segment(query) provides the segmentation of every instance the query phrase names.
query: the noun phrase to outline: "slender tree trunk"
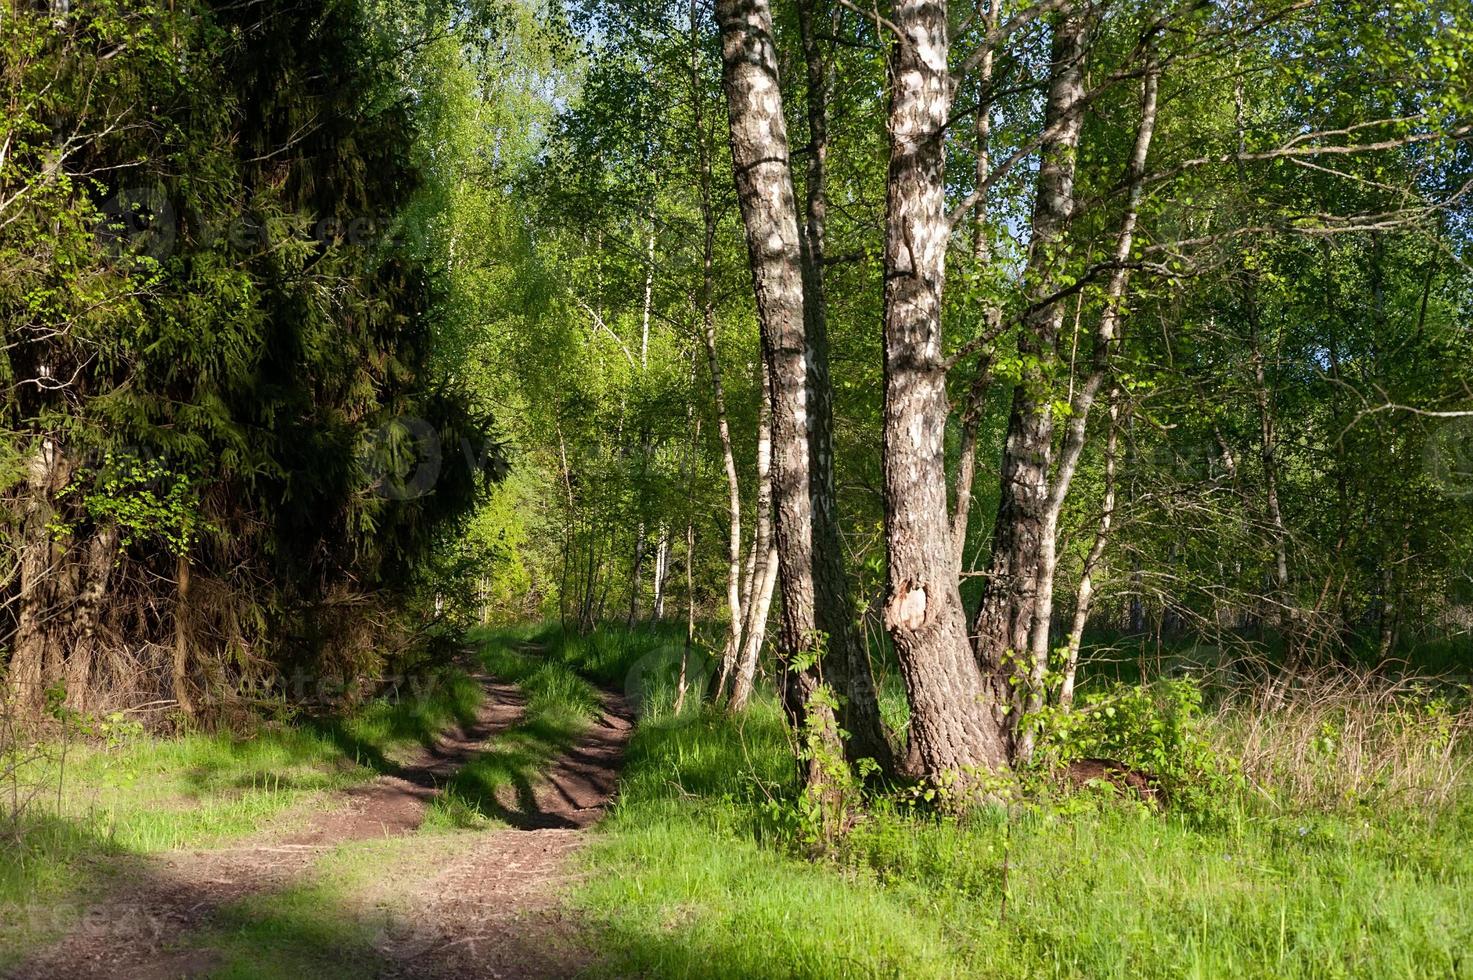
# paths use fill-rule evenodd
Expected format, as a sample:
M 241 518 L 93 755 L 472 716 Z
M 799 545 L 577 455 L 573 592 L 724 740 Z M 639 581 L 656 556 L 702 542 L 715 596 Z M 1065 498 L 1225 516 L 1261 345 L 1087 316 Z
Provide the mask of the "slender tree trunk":
M 68 657 L 66 687 L 68 706 L 80 712 L 92 706 L 91 686 L 94 663 L 100 646 L 98 634 L 103 604 L 116 558 L 119 536 L 116 526 L 108 524 L 95 530 L 88 540 L 81 584 L 74 614 L 72 651 Z
M 1263 340 L 1258 308 L 1257 273 L 1245 268 L 1243 306 L 1249 329 L 1250 364 L 1259 419 L 1259 449 L 1264 481 L 1265 507 L 1273 535 L 1274 559 L 1274 594 L 1270 601 L 1269 621 L 1286 625 L 1286 653 L 1291 664 L 1295 656 L 1293 625 L 1289 600 L 1289 578 L 1287 556 L 1287 536 L 1279 501 L 1279 476 L 1276 446 L 1277 439 L 1271 394 L 1266 374 L 1262 345 Z M 1245 100 L 1241 77 L 1235 86 L 1235 125 L 1239 156 L 1246 152 Z M 1246 171 L 1241 158 L 1237 165 L 1240 180 L 1246 180 Z
M 1118 449 L 1118 393 L 1112 392 L 1110 397 L 1109 424 L 1105 448 L 1104 489 L 1101 513 L 1091 548 L 1085 560 L 1077 593 L 1072 623 L 1066 642 L 1065 662 L 1059 696 L 1059 705 L 1067 710 L 1073 703 L 1077 670 L 1083 634 L 1087 624 L 1094 593 L 1094 577 L 1107 545 L 1112 525 L 1116 499 L 1116 469 Z
M 642 589 L 642 571 L 646 548 L 646 527 L 644 521 L 639 521 L 636 532 L 630 590 L 630 605 L 627 620 L 627 627 L 632 629 L 639 618 L 639 605 Z
M 802 251 L 779 82 L 771 12 L 766 0 L 717 0 L 715 11 L 722 38 L 723 84 L 728 103 L 734 174 L 745 231 L 762 340 L 771 376 L 775 531 L 783 604 L 780 644 L 781 690 L 788 721 L 797 731 L 806 728 L 826 747 L 822 755 L 842 752 L 834 714 L 816 697 L 822 675 L 811 653 L 822 643 L 815 614 L 813 517 L 810 478 L 808 341 L 806 337 Z M 828 781 L 817 753 L 809 753 L 802 775 L 809 786 L 823 787 Z
M 653 580 L 653 598 L 651 610 L 651 623 L 663 621 L 669 558 L 670 535 L 668 527 L 662 526 L 656 546 L 656 556 Z
M 744 616 L 741 592 L 741 552 L 742 540 L 740 479 L 732 443 L 716 335 L 714 296 L 714 247 L 717 217 L 712 198 L 712 171 L 709 139 L 705 123 L 705 100 L 699 76 L 698 20 L 693 14 L 690 27 L 691 92 L 699 169 L 699 194 L 703 228 L 702 244 L 701 333 L 711 378 L 716 418 L 728 491 L 728 545 L 727 596 L 729 619 L 721 657 L 717 694 L 721 693 L 734 669 L 740 652 Z
M 965 552 L 975 478 L 978 435 L 991 382 L 992 343 L 988 342 L 979 353 L 977 366 L 967 393 L 960 420 L 959 455 L 952 529 L 955 564 L 959 575 L 965 564 Z M 975 175 L 976 187 L 980 190 L 990 177 L 990 137 L 995 50 L 989 42 L 977 67 L 979 101 L 974 128 Z M 972 260 L 979 272 L 991 263 L 987 195 L 979 193 L 972 217 Z M 983 335 L 996 335 L 1000 328 L 1002 310 L 990 302 L 984 310 Z M 983 27 L 990 33 L 997 30 L 1001 0 L 990 0 Z
M 1065 311 L 1062 302 L 1041 305 L 1026 317 L 1019 344 L 1023 365 L 1022 377 L 1015 388 L 1003 456 L 999 509 L 995 523 L 988 576 L 974 625 L 977 657 L 999 685 L 1008 685 L 1015 673 L 1027 674 L 1039 561 L 1046 529 L 1053 430 L 1053 396 L 1050 365 L 1056 358 L 1056 344 Z M 1087 17 L 1078 2 L 1053 17 L 1050 74 L 1028 259 L 1025 270 L 1026 295 L 1036 302 L 1053 292 L 1060 262 L 1059 247 L 1073 210 L 1076 157 L 1083 116 L 1083 42 Z M 1021 710 L 1023 692 L 1018 689 L 1014 707 Z
M 1292 648 L 1293 619 L 1289 593 L 1289 575 L 1287 553 L 1287 532 L 1280 505 L 1277 448 L 1277 433 L 1272 398 L 1267 378 L 1256 301 L 1256 283 L 1250 282 L 1247 288 L 1249 294 L 1245 307 L 1249 318 L 1250 362 L 1254 385 L 1254 395 L 1259 417 L 1259 451 L 1262 470 L 1265 507 L 1273 538 L 1274 565 L 1273 574 L 1274 594 L 1271 600 L 1271 620 L 1285 627 L 1286 639 Z M 1295 652 L 1290 648 L 1289 653 L 1291 660 Z
M 655 246 L 655 230 L 653 213 L 651 213 L 649 230 L 646 241 L 646 273 L 643 296 L 641 326 L 641 340 L 639 364 L 642 372 L 648 368 L 648 356 L 653 297 Z
M 809 130 L 802 256 L 809 375 L 811 490 L 813 496 L 815 611 L 818 630 L 828 638 L 829 659 L 824 666 L 831 682 L 841 695 L 841 725 L 849 733 L 848 752 L 851 759 L 870 758 L 888 773 L 895 768 L 894 752 L 882 722 L 869 654 L 856 623 L 841 539 L 834 470 L 832 388 L 830 377 L 824 266 L 826 253 L 828 124 L 829 101 L 835 78 L 833 59 L 819 42 L 820 29 L 833 36 L 838 30 L 838 6 L 830 3 L 825 11 L 820 0 L 800 0 L 798 7 L 801 40 L 807 77 L 807 118 Z
M 1093 366 L 1087 378 L 1077 386 L 1071 401 L 1071 414 L 1047 500 L 1037 568 L 1026 699 L 1024 706 L 1025 717 L 1040 710 L 1045 696 L 1044 681 L 1051 651 L 1051 627 L 1060 517 L 1086 441 L 1089 417 L 1099 390 L 1109 372 L 1112 353 L 1118 343 L 1129 272 L 1126 265 L 1131 253 L 1157 111 L 1158 70 L 1151 60 L 1143 82 L 1141 118 L 1127 171 L 1127 199 L 1112 256 L 1115 266 L 1110 275 L 1093 348 Z M 1036 731 L 1027 725 L 1018 734 L 1016 756 L 1024 762 L 1031 757 Z
M 758 660 L 765 637 L 771 601 L 778 572 L 778 559 L 772 536 L 772 516 L 770 378 L 764 362 L 762 366 L 761 397 L 759 408 L 757 455 L 757 502 L 752 552 L 755 559 L 749 574 L 750 593 L 745 606 L 746 616 L 742 650 L 733 679 L 729 711 L 738 712 L 744 709 L 752 693 Z
M 883 450 L 885 529 L 888 559 L 885 618 L 905 680 L 911 707 L 911 740 L 926 775 L 1004 768 L 1008 762 L 996 691 L 979 669 L 969 644 L 953 554 L 954 540 L 948 514 L 944 450 L 948 405 L 942 342 L 942 295 L 949 230 L 946 208 L 943 135 L 951 103 L 946 5 L 938 0 L 898 0 L 891 15 L 902 36 L 891 47 L 890 153 L 885 240 Z
M 720 366 L 715 344 L 715 331 L 712 311 L 709 304 L 703 314 L 703 333 L 712 380 L 718 431 L 728 489 L 728 515 L 727 598 L 730 614 L 722 653 L 721 672 L 723 677 L 729 675 L 737 658 L 742 638 L 743 610 L 741 594 L 741 504 L 739 479 L 727 416 Z
M 686 530 L 686 581 L 687 603 L 687 632 L 680 662 L 674 711 L 678 715 L 683 711 L 688 685 L 690 657 L 695 643 L 695 624 L 696 620 L 694 591 L 695 529 L 694 521 L 688 519 Z
M 187 556 L 181 554 L 176 561 L 176 573 L 177 595 L 174 619 L 174 644 L 171 673 L 174 696 L 182 713 L 192 719 L 197 711 L 189 689 L 188 675 L 191 629 L 191 567 Z

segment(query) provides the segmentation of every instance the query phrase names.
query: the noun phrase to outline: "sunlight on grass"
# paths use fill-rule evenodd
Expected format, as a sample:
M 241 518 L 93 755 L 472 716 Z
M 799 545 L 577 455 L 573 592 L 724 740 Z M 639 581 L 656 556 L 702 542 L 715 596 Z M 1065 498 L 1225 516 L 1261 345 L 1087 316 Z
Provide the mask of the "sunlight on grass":
M 934 817 L 881 801 L 862 816 L 831 858 L 815 862 L 797 856 L 774 833 L 765 805 L 792 792 L 791 754 L 779 709 L 769 695 L 738 720 L 708 708 L 697 717 L 643 725 L 632 742 L 618 805 L 585 858 L 590 873 L 576 899 L 597 926 L 613 967 L 632 974 L 781 976 L 1034 977 L 1261 977 L 1462 976 L 1472 969 L 1465 951 L 1473 938 L 1473 854 L 1464 844 L 1473 828 L 1473 806 L 1465 802 L 1436 814 L 1386 807 L 1296 812 L 1272 807 L 1246 790 L 1210 817 L 1155 813 L 1139 805 L 1078 797 L 1007 814 L 983 811 L 966 819 Z
M 170 738 L 138 736 L 116 745 L 74 745 L 68 748 L 63 771 L 35 769 L 24 777 L 34 784 L 53 784 L 61 777 L 60 805 L 54 790 L 34 801 L 22 814 L 15 841 L 0 849 L 0 958 L 31 940 L 37 909 L 103 887 L 116 858 L 178 848 L 215 846 L 273 825 L 288 826 L 294 809 L 309 807 L 325 792 L 370 780 L 409 750 L 433 741 L 439 730 L 472 719 L 483 694 L 478 683 L 461 673 L 445 672 L 411 698 L 374 702 L 352 717 L 311 722 L 298 727 L 267 727 L 249 736 L 199 733 Z

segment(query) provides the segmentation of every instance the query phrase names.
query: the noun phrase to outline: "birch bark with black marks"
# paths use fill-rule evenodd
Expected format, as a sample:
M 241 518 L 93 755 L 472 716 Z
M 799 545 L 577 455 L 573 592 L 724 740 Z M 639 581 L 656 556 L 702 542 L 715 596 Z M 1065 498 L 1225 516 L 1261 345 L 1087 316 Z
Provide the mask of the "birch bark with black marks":
M 949 227 L 946 205 L 944 132 L 952 100 L 946 5 L 938 0 L 899 0 L 891 14 L 900 37 L 893 39 L 889 56 L 891 88 L 888 122 L 890 138 L 885 242 L 883 454 L 887 587 L 884 616 L 905 681 L 911 708 L 911 743 L 924 773 L 933 777 L 965 770 L 994 770 L 1008 765 L 1007 748 L 998 711 L 998 693 L 981 671 L 970 648 L 954 559 L 954 540 L 948 509 L 944 448 L 949 409 L 942 341 L 942 298 Z
M 999 507 L 994 528 L 989 569 L 974 627 L 977 657 L 999 687 L 1008 686 L 1017 665 L 1010 662 L 1010 654 L 1026 659 L 1029 651 L 1040 554 L 1045 533 L 1053 434 L 1053 393 L 1050 381 L 1057 340 L 1065 311 L 1060 301 L 1038 306 L 1025 317 L 1019 341 L 1023 372 L 1015 388 L 1003 454 Z M 1083 80 L 1084 38 L 1089 18 L 1087 6 L 1075 3 L 1053 17 L 1048 91 L 1025 278 L 1025 296 L 1031 304 L 1054 293 L 1064 235 L 1075 207 L 1074 180 L 1085 93 Z
M 857 628 L 839 526 L 833 443 L 833 418 L 824 273 L 827 227 L 827 172 L 829 99 L 836 79 L 833 58 L 819 41 L 820 29 L 835 37 L 838 29 L 838 6 L 815 0 L 800 0 L 798 6 L 800 37 L 806 70 L 808 139 L 802 254 L 810 418 L 810 484 L 813 503 L 814 575 L 816 629 L 827 638 L 828 657 L 823 668 L 842 700 L 840 704 L 841 724 L 850 736 L 846 749 L 851 759 L 870 758 L 886 773 L 895 769 L 895 755 L 882 721 L 868 651 Z
M 834 714 L 814 697 L 823 681 L 813 652 L 820 640 L 815 612 L 814 549 L 809 430 L 810 404 L 802 242 L 790 165 L 770 7 L 766 0 L 718 0 L 714 10 L 722 41 L 723 87 L 727 98 L 734 176 L 744 227 L 761 335 L 771 380 L 775 535 L 783 600 L 779 647 L 780 691 L 789 724 L 797 731 L 810 730 L 834 756 L 841 751 Z M 812 752 L 801 768 L 806 785 L 823 786 L 828 778 Z
M 744 710 L 752 694 L 759 655 L 765 639 L 771 602 L 778 574 L 778 558 L 772 533 L 771 424 L 771 384 L 764 357 L 761 369 L 757 451 L 757 494 L 751 568 L 748 578 L 750 587 L 745 606 L 746 620 L 743 631 L 743 644 L 732 683 L 728 711 L 737 712 Z

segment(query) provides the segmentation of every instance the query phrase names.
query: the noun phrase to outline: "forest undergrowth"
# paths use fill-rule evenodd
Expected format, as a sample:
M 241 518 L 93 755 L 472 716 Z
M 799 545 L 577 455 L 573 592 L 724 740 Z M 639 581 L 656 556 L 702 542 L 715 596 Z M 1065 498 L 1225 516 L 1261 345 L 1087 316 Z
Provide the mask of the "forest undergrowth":
M 1460 976 L 1472 969 L 1464 953 L 1473 930 L 1473 861 L 1463 843 L 1473 826 L 1468 703 L 1456 687 L 1356 673 L 1327 686 L 1314 678 L 1279 687 L 1227 690 L 1187 678 L 1164 678 L 1142 684 L 1087 683 L 1074 722 L 1021 774 L 1010 803 L 949 814 L 912 788 L 874 792 L 855 802 L 845 827 L 816 854 L 780 706 L 769 690 L 741 717 L 707 705 L 645 719 L 634 737 L 616 811 L 587 860 L 592 871 L 577 900 L 605 933 L 603 946 L 629 974 L 689 976 L 828 976 L 840 962 L 849 975 L 1267 977 Z M 1076 790 L 1051 777 L 1050 766 L 1068 757 L 1108 755 L 1145 771 L 1166 791 L 1160 809 L 1098 780 Z

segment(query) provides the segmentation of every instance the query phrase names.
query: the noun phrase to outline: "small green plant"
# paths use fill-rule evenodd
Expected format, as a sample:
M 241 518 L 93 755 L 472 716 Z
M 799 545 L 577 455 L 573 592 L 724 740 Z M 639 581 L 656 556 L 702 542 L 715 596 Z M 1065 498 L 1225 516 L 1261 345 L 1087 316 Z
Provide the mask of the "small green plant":
M 769 798 L 764 805 L 765 815 L 779 838 L 784 839 L 812 857 L 827 853 L 855 822 L 862 802 L 864 783 L 878 772 L 878 764 L 870 758 L 861 759 L 852 767 L 844 757 L 843 746 L 850 734 L 838 726 L 839 698 L 829 686 L 819 684 L 807 698 L 803 722 L 798 733 L 797 759 L 805 775 L 802 787 L 796 797 L 788 799 Z
M 97 469 L 84 468 L 57 495 L 59 499 L 80 493 L 83 510 L 94 521 L 113 524 L 119 531 L 119 544 L 124 547 L 150 539 L 158 539 L 175 554 L 185 554 L 209 525 L 200 515 L 197 489 L 188 473 L 171 471 L 157 458 L 147 459 L 110 452 L 105 454 L 102 465 Z M 58 536 L 73 533 L 73 526 L 58 519 L 51 522 L 51 532 Z
M 1148 774 L 1173 806 L 1191 811 L 1208 811 L 1220 804 L 1238 777 L 1236 765 L 1213 746 L 1206 730 L 1201 688 L 1192 678 L 1163 679 L 1148 685 L 1119 684 L 1083 696 L 1077 706 L 1069 710 L 1046 706 L 1034 719 L 1041 732 L 1034 767 L 1053 770 L 1080 759 L 1108 758 Z

